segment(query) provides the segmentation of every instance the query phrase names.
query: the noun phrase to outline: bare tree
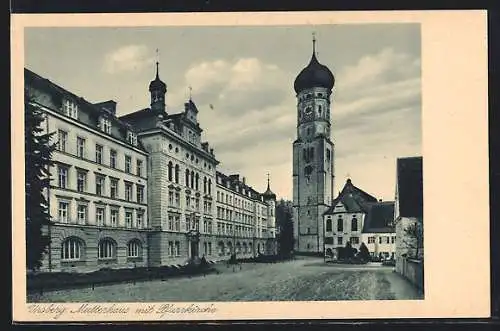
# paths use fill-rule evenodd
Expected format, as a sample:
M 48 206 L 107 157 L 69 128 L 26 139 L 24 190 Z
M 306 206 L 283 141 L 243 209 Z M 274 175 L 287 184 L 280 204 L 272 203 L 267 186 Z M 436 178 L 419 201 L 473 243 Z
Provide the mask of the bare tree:
M 418 259 L 420 258 L 421 250 L 423 250 L 423 227 L 422 222 L 418 221 L 413 222 L 404 229 L 404 234 L 403 241 L 406 247 L 408 248 L 409 256 L 410 257 Z

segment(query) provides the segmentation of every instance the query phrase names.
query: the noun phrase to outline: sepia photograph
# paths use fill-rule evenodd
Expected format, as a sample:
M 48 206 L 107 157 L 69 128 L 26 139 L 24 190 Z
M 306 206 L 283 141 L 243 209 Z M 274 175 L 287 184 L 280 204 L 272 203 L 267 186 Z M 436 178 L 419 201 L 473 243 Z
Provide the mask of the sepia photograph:
M 75 26 L 28 26 L 23 28 L 22 63 L 24 151 L 24 221 L 23 232 L 24 259 L 25 299 L 30 314 L 45 314 L 132 314 L 126 303 L 146 304 L 132 311 L 136 314 L 156 313 L 160 319 L 175 311 L 175 305 L 155 305 L 163 303 L 187 303 L 177 313 L 214 313 L 218 303 L 311 302 L 396 302 L 425 302 L 429 293 L 427 221 L 438 225 L 437 218 L 427 218 L 424 237 L 424 210 L 429 210 L 424 165 L 436 155 L 424 148 L 423 75 L 423 35 L 421 22 L 357 22 L 346 23 L 203 25 L 159 24 Z M 79 303 L 70 310 L 63 305 Z

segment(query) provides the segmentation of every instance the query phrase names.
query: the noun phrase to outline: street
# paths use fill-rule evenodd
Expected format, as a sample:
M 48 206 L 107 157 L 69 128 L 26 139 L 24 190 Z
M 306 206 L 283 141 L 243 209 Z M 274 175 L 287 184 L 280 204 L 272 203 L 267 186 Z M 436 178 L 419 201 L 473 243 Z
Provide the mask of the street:
M 394 272 L 392 267 L 384 267 L 377 264 L 359 265 L 344 265 L 326 264 L 320 258 L 302 258 L 297 260 L 270 264 L 243 264 L 241 269 L 220 265 L 216 266 L 220 273 L 201 276 L 142 282 L 100 286 L 96 286 L 94 290 L 87 288 L 47 292 L 42 295 L 32 294 L 28 296 L 28 302 L 139 302 L 199 301 L 293 301 L 336 300 L 403 300 L 420 299 L 424 297 L 409 282 Z

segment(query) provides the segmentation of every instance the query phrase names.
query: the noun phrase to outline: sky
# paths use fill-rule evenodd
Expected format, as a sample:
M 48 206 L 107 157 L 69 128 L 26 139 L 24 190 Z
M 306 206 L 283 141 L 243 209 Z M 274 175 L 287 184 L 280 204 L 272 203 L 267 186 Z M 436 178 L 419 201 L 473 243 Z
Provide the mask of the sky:
M 334 73 L 335 79 L 331 112 L 333 141 L 335 145 L 335 196 L 349 178 L 358 187 L 380 199 L 395 200 L 396 158 L 421 155 L 421 44 L 419 24 L 406 23 L 386 24 L 363 24 L 279 26 L 232 26 L 112 28 L 92 27 L 31 28 L 25 29 L 25 67 L 91 102 L 117 101 L 117 115 L 121 116 L 150 106 L 148 86 L 155 74 L 155 61 L 159 61 L 160 77 L 167 85 L 166 105 L 168 114 L 180 112 L 190 93 L 199 110 L 199 121 L 203 131 L 202 140 L 210 143 L 220 164 L 220 170 L 226 174 L 240 173 L 255 190 L 265 191 L 268 171 L 271 179 L 271 188 L 279 198 L 292 200 L 292 143 L 296 138 L 296 100 L 293 84 L 295 77 L 309 62 L 312 52 L 312 32 L 316 37 L 317 59 Z

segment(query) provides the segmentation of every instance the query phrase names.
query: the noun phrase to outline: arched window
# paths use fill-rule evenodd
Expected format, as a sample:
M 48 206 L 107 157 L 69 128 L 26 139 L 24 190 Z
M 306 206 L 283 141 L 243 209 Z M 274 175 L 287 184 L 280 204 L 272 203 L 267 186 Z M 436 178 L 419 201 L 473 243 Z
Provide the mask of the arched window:
M 179 173 L 180 171 L 179 166 L 177 163 L 175 166 L 175 183 L 177 183 L 178 185 L 179 181 Z
M 338 220 L 337 226 L 337 230 L 338 232 L 342 232 L 343 230 L 343 221 L 342 217 L 339 217 Z
M 113 240 L 109 238 L 105 238 L 100 241 L 98 247 L 98 259 L 114 259 L 116 256 L 116 244 Z
M 173 181 L 173 166 L 172 162 L 169 162 L 168 165 L 168 179 L 169 181 Z
M 211 195 L 211 191 L 212 183 L 210 178 L 208 181 L 208 194 Z
M 332 221 L 329 217 L 326 222 L 326 231 L 328 232 L 332 231 Z
M 189 178 L 190 174 L 188 169 L 186 169 L 185 176 L 185 186 L 189 187 L 189 181 L 190 183 Z
M 195 181 L 194 171 L 191 171 L 191 175 L 189 176 L 191 176 L 190 181 L 191 179 L 190 187 L 193 188 L 194 188 L 194 179 Z
M 322 107 L 320 104 L 318 107 L 318 113 L 321 118 L 322 115 Z
M 132 258 L 136 258 L 141 256 L 142 254 L 142 246 L 141 242 L 137 239 L 132 239 L 134 240 L 129 241 L 127 245 L 127 257 Z
M 83 242 L 81 239 L 74 237 L 70 237 L 63 241 L 61 248 L 61 261 L 77 261 L 83 259 L 83 253 L 84 247 Z
M 196 173 L 195 178 L 195 186 L 196 190 L 199 190 L 199 175 L 200 174 Z
M 358 222 L 356 218 L 354 216 L 351 222 L 351 231 L 358 231 Z
M 206 195 L 207 191 L 207 179 L 208 178 L 204 177 L 204 186 L 203 191 Z

